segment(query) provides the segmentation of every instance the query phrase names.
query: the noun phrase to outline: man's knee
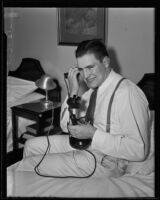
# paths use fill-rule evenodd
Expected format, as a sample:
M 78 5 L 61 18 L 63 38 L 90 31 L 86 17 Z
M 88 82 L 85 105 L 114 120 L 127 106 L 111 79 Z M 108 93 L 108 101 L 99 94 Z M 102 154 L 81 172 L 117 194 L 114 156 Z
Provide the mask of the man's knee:
M 25 157 L 30 156 L 35 154 L 39 154 L 41 151 L 42 145 L 43 147 L 42 141 L 40 137 L 34 137 L 36 138 L 29 139 L 25 142 L 23 156 Z
M 33 139 L 29 139 L 25 142 L 24 149 L 31 149 L 33 146 L 34 148 L 35 138 L 31 138 Z

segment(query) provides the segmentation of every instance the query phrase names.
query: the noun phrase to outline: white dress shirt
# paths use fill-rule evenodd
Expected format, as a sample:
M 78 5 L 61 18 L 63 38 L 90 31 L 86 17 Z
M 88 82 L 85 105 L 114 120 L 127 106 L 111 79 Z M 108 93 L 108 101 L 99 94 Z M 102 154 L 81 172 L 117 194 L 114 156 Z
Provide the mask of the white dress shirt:
M 112 106 L 111 110 L 110 129 L 110 133 L 106 132 L 107 114 L 108 106 L 110 98 L 118 81 L 123 77 L 112 70 L 111 70 L 110 74 L 98 89 L 97 96 L 96 106 L 94 116 L 94 125 L 97 129 L 93 137 L 91 147 L 105 154 L 130 161 L 143 161 L 148 153 L 149 147 L 149 122 L 150 114 L 148 106 L 148 102 L 143 92 L 134 83 L 127 79 L 123 80 L 116 92 L 114 97 Z M 64 132 L 68 132 L 67 127 L 67 122 L 69 121 L 69 117 L 68 106 L 66 102 L 67 96 L 61 108 L 61 127 Z M 93 90 L 91 88 L 81 96 L 82 102 L 81 106 L 79 110 L 79 117 L 85 116 L 86 110 L 88 106 L 90 96 Z

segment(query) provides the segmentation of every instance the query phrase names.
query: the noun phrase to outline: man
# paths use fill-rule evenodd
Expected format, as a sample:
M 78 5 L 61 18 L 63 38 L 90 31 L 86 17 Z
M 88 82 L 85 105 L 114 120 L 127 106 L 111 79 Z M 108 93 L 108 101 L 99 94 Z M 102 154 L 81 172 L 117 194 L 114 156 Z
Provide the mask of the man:
M 61 108 L 61 127 L 64 132 L 69 132 L 72 137 L 80 139 L 93 139 L 87 151 L 73 149 L 70 144 L 68 135 L 59 135 L 49 136 L 50 146 L 50 150 L 39 166 L 39 173 L 44 175 L 62 177 L 70 176 L 79 177 L 86 177 L 93 174 L 93 176 L 111 176 L 118 177 L 124 174 L 128 164 L 137 161 L 143 161 L 147 156 L 149 148 L 149 119 L 150 115 L 147 100 L 144 94 L 136 85 L 127 79 L 123 80 L 118 87 L 114 95 L 110 117 L 110 127 L 106 131 L 107 123 L 107 115 L 109 108 L 109 102 L 114 91 L 118 83 L 122 78 L 122 76 L 114 72 L 110 65 L 110 59 L 105 45 L 99 39 L 94 39 L 81 42 L 75 52 L 75 54 L 77 61 L 77 66 L 70 68 L 68 74 L 68 81 L 70 98 L 67 96 Z M 69 120 L 68 103 L 68 98 L 72 99 L 79 95 L 79 80 L 78 76 L 85 81 L 87 85 L 90 89 L 81 95 L 81 105 L 77 113 L 78 117 L 82 117 L 86 115 L 87 110 L 92 92 L 97 90 L 96 104 L 92 123 L 86 123 L 75 125 L 71 123 L 68 125 Z M 22 159 L 17 170 L 33 170 L 34 168 L 40 161 L 47 148 L 47 140 L 45 136 L 28 140 L 25 145 L 23 161 Z

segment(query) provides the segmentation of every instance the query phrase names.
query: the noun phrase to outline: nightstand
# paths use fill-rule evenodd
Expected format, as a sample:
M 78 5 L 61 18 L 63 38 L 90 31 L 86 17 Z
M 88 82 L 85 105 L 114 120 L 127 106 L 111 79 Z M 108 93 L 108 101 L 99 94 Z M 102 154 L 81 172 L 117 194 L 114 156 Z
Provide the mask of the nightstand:
M 44 131 L 44 125 L 47 119 L 51 118 L 53 114 L 53 124 L 55 128 L 58 127 L 59 127 L 60 115 L 60 103 L 57 103 L 51 107 L 47 109 L 44 106 L 42 102 L 43 101 L 37 100 L 39 101 L 35 101 L 19 105 L 11 107 L 12 113 L 12 122 L 13 146 L 13 150 L 17 150 L 19 147 L 18 148 L 18 143 L 24 144 L 25 142 L 25 141 L 22 137 L 18 137 L 18 118 L 20 117 L 35 121 L 36 122 L 36 126 L 37 132 L 36 136 L 40 136 L 44 135 L 43 129 Z M 54 110 L 51 109 L 53 108 Z

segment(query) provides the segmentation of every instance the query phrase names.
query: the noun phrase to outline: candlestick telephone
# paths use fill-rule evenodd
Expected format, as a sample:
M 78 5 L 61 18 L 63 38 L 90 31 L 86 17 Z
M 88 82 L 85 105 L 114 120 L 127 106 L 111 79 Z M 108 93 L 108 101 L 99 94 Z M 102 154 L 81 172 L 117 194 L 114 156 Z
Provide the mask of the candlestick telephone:
M 70 114 L 70 120 L 72 123 L 72 125 L 78 125 L 80 121 L 76 116 L 76 110 L 80 108 L 80 97 L 78 97 L 75 95 L 71 98 L 70 96 L 67 101 L 69 114 Z M 81 150 L 87 149 L 91 143 L 91 139 L 89 138 L 85 139 L 81 139 L 73 137 L 69 132 L 69 139 L 70 145 L 74 148 Z M 64 73 L 64 78 L 68 79 L 68 73 Z M 79 77 L 80 73 L 78 73 L 77 78 Z

